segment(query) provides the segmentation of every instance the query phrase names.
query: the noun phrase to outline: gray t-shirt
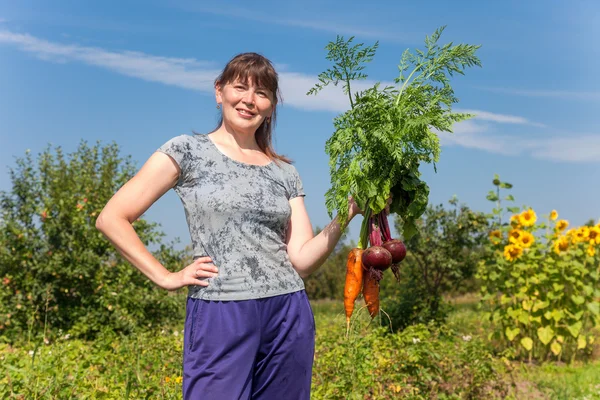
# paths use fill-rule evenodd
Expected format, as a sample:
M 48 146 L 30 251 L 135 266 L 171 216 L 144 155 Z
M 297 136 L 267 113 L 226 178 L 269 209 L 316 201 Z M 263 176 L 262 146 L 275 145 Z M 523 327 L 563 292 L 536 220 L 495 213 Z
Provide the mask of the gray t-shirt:
M 283 162 L 272 162 L 265 166 L 246 164 L 232 159 L 221 152 L 207 135 L 178 135 L 157 150 L 172 157 L 180 167 L 181 173 L 174 189 L 182 201 L 191 237 L 195 259 L 202 256 L 210 256 L 219 270 L 218 277 L 208 279 L 209 286 L 189 286 L 190 297 L 211 300 L 241 300 L 261 298 L 304 290 L 304 283 L 290 262 L 285 241 L 291 213 L 289 199 L 305 195 L 301 180 L 294 166 Z

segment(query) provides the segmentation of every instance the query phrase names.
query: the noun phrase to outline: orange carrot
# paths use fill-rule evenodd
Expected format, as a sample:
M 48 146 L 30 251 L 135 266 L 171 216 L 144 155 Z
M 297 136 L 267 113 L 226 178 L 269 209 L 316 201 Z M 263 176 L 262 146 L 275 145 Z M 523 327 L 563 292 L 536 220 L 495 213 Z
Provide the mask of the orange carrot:
M 355 301 L 361 291 L 363 279 L 362 256 L 363 250 L 355 248 L 350 251 L 347 260 L 347 265 L 346 278 L 344 292 L 344 304 L 347 322 L 347 333 L 349 332 L 350 320 L 354 309 Z
M 366 271 L 363 275 L 363 296 L 369 312 L 373 319 L 379 312 L 379 283 L 375 275 L 370 272 L 372 271 Z

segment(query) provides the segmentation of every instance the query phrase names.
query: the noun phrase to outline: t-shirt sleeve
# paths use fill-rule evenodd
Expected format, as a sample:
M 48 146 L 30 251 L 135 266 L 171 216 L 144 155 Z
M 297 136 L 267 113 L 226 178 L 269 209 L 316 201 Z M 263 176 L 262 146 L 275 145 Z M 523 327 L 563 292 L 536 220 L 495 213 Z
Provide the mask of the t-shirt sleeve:
M 302 196 L 306 196 L 304 190 L 302 181 L 298 172 L 295 167 L 291 166 L 290 165 L 289 188 L 289 200 L 296 197 Z
M 181 135 L 171 139 L 158 148 L 157 151 L 169 155 L 178 165 L 181 171 L 177 184 L 178 185 L 185 181 L 189 173 L 189 167 L 192 151 L 190 139 L 190 135 Z

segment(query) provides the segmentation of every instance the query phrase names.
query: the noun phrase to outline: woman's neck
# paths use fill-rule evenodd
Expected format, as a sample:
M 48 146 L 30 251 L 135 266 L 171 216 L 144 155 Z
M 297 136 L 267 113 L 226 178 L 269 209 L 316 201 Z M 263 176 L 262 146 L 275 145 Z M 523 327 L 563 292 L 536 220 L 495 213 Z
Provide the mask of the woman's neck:
M 245 133 L 237 131 L 226 126 L 223 122 L 220 127 L 210 135 L 221 143 L 235 148 L 236 147 L 242 150 L 253 150 L 262 151 L 258 145 L 254 133 Z

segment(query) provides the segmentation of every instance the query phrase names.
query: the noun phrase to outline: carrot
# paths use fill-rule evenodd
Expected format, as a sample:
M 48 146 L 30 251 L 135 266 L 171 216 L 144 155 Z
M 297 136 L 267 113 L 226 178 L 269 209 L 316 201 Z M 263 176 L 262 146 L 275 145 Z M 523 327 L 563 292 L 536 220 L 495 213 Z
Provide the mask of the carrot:
M 363 274 L 363 296 L 369 312 L 373 319 L 379 312 L 379 282 L 376 276 L 369 271 L 368 271 Z
M 363 279 L 362 254 L 363 249 L 355 248 L 349 252 L 347 260 L 347 265 L 346 278 L 344 292 L 344 305 L 346 314 L 347 326 L 347 335 L 349 331 L 350 319 L 353 313 L 356 298 L 357 298 L 361 291 Z

